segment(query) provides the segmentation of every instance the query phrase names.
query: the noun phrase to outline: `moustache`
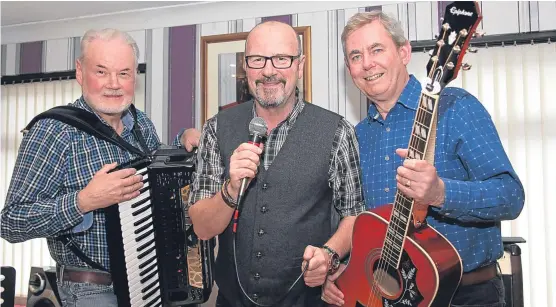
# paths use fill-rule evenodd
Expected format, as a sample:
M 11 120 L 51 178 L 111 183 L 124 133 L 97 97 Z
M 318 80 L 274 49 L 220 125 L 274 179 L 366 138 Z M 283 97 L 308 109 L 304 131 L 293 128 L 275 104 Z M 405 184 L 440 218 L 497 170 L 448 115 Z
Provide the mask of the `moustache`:
M 124 94 L 124 92 L 120 90 L 117 90 L 113 91 L 106 91 L 102 94 L 105 96 L 123 96 Z
M 261 83 L 278 82 L 282 83 L 284 85 L 286 84 L 286 80 L 281 78 L 280 80 L 279 78 L 272 76 L 274 77 L 266 77 L 259 79 L 256 80 L 255 83 L 257 85 Z

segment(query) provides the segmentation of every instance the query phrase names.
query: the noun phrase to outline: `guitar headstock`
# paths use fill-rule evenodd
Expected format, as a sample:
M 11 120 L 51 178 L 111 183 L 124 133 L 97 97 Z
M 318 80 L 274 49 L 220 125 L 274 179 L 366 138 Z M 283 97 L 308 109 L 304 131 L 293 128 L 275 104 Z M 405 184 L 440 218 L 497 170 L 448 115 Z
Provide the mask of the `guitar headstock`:
M 476 32 L 476 29 L 482 19 L 479 4 L 475 1 L 455 1 L 447 6 L 444 15 L 441 28 L 437 40 L 435 48 L 430 53 L 431 56 L 427 65 L 427 73 L 426 90 L 435 94 L 437 94 L 450 82 L 456 78 L 461 67 L 463 58 L 468 49 L 469 42 Z

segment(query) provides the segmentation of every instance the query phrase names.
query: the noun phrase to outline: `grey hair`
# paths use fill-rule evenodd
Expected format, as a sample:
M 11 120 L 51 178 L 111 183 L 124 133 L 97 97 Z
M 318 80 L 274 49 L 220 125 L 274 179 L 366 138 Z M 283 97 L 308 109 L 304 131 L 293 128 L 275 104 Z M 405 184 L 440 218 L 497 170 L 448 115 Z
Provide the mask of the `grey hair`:
M 408 43 L 400 22 L 392 16 L 378 10 L 372 10 L 374 11 L 357 13 L 349 19 L 342 33 L 341 38 L 342 45 L 345 59 L 347 57 L 346 50 L 346 46 L 345 46 L 347 38 L 355 31 L 368 24 L 378 19 L 390 35 L 397 47 L 400 47 Z
M 137 44 L 135 40 L 128 33 L 120 31 L 121 30 L 107 28 L 107 29 L 98 30 L 92 29 L 87 31 L 84 35 L 81 41 L 81 54 L 79 58 L 79 62 L 83 62 L 87 48 L 89 43 L 97 39 L 107 40 L 106 41 L 118 38 L 122 39 L 125 42 L 132 48 L 134 54 L 135 60 L 135 67 L 138 68 L 139 54 L 139 49 Z

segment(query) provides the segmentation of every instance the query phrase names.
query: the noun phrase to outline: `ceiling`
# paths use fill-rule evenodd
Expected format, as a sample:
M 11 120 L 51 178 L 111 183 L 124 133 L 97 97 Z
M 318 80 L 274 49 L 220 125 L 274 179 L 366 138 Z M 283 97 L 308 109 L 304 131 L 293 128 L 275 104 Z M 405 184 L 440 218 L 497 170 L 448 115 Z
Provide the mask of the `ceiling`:
M 5 26 L 21 24 L 56 20 L 103 14 L 108 14 L 126 11 L 138 10 L 168 6 L 188 4 L 192 4 L 198 1 L 0 1 L 1 19 L 1 26 Z

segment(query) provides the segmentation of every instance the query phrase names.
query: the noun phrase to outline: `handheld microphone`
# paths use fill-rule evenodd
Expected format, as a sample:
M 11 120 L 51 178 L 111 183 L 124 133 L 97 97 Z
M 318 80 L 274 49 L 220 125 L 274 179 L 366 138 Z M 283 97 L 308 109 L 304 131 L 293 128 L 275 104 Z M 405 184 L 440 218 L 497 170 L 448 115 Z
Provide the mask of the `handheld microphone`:
M 250 132 L 248 143 L 258 146 L 262 143 L 267 136 L 267 125 L 263 118 L 259 117 L 254 117 L 249 124 L 249 134 Z M 239 216 L 240 207 L 242 203 L 249 178 L 243 178 L 240 187 L 237 198 L 237 203 L 233 218 L 233 229 L 234 234 L 237 228 L 237 223 Z
M 252 144 L 258 147 L 263 142 L 267 135 L 267 125 L 265 121 L 260 117 L 256 117 L 251 120 L 249 127 L 249 139 L 248 143 Z M 241 184 L 240 189 L 238 195 L 237 204 L 239 208 L 240 203 L 243 199 L 244 194 L 247 186 L 248 178 L 243 178 Z

